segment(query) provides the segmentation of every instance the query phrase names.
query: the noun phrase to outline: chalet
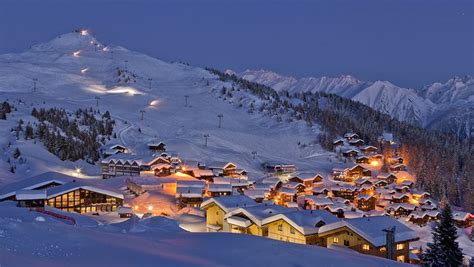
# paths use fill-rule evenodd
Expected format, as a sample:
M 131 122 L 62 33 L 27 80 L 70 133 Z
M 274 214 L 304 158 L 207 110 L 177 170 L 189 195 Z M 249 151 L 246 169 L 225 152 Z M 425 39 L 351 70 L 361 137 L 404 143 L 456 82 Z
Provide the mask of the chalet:
M 382 188 L 388 185 L 388 182 L 386 180 L 372 179 L 371 180 L 372 182 L 374 187 L 377 188 Z
M 282 205 L 284 205 L 289 202 L 296 202 L 298 194 L 299 194 L 298 190 L 296 188 L 282 187 L 276 194 L 275 203 Z
M 421 201 L 419 200 L 428 200 L 431 195 L 427 192 L 425 191 L 411 190 L 412 198 L 419 202 Z
M 374 194 L 374 185 L 370 184 L 369 184 L 365 183 L 367 184 L 362 184 L 359 188 L 359 194 L 367 194 L 371 195 Z
M 266 172 L 269 173 L 277 175 L 281 175 L 294 173 L 296 170 L 296 166 L 292 164 L 288 164 L 279 162 L 267 162 L 263 164 L 263 166 Z
M 313 187 L 312 192 L 313 195 L 326 195 L 330 192 L 329 191 L 326 187 L 320 186 L 316 187 Z
M 435 210 L 431 211 L 416 211 L 412 212 L 409 216 L 409 221 L 420 226 L 423 226 L 427 224 L 428 222 L 438 220 L 439 216 L 439 212 Z
M 332 144 L 333 144 L 333 148 L 335 148 L 339 146 L 343 146 L 345 142 L 344 143 L 344 139 L 340 138 L 336 139 L 335 139 Z
M 399 156 L 394 156 L 396 157 L 391 157 L 388 159 L 388 163 L 392 165 L 401 164 L 405 163 L 404 162 L 403 158 Z
M 410 187 L 406 185 L 400 184 L 399 185 L 395 185 L 393 188 L 397 191 L 395 192 L 404 193 L 408 193 L 410 191 Z
M 356 197 L 358 193 L 358 189 L 356 186 L 346 185 L 337 185 L 332 187 L 331 188 L 331 189 L 333 196 L 338 197 L 339 197 L 353 201 L 355 197 Z
M 345 177 L 353 180 L 356 179 L 366 176 L 371 176 L 371 172 L 370 170 L 365 168 L 359 164 L 356 165 L 350 168 L 346 171 Z
M 406 165 L 402 164 L 394 164 L 396 165 L 391 165 L 390 167 L 390 171 L 395 172 L 405 171 L 407 170 Z
M 394 174 L 390 173 L 382 173 L 378 175 L 377 174 L 377 178 L 381 180 L 383 180 L 387 182 L 387 184 L 391 184 L 395 182 L 397 179 L 397 178 Z
M 223 230 L 227 232 L 240 233 L 250 234 L 252 235 L 268 237 L 268 228 L 262 226 L 264 220 L 278 214 L 290 212 L 297 210 L 292 208 L 286 208 L 282 206 L 277 205 L 257 204 L 258 205 L 240 207 L 229 212 L 224 216 L 224 221 Z
M 134 213 L 131 207 L 127 207 L 123 206 L 118 208 L 118 213 L 121 219 L 122 218 L 129 218 L 133 216 L 134 214 Z
M 351 210 L 350 207 L 340 203 L 333 203 L 335 204 L 330 204 L 325 207 L 325 211 L 326 210 L 339 218 L 344 218 L 345 211 L 346 212 L 347 212 Z
M 255 184 L 264 184 L 273 192 L 278 190 L 282 187 L 283 183 L 282 182 L 279 178 L 275 177 L 266 177 L 262 178 L 255 183 L 254 186 L 255 188 Z
M 453 212 L 453 219 L 455 223 L 458 227 L 467 228 L 474 225 L 474 215 L 468 212 L 454 211 Z
M 148 156 L 139 156 L 126 153 L 115 155 L 101 161 L 102 174 L 103 178 L 108 178 L 122 175 L 135 176 L 139 176 L 141 171 L 150 171 L 153 165 L 162 163 L 171 164 L 168 160 L 162 157 Z
M 373 195 L 359 194 L 356 198 L 357 207 L 359 210 L 366 211 L 370 211 L 375 209 L 376 199 Z
M 122 153 L 126 153 L 127 150 L 126 147 L 118 144 L 114 144 L 116 145 L 112 145 L 107 149 L 103 150 L 102 153 L 103 158 L 105 158 L 114 155 Z
M 206 227 L 208 232 L 229 231 L 227 223 L 224 230 L 224 216 L 230 212 L 241 207 L 245 207 L 257 205 L 257 203 L 252 199 L 246 196 L 242 195 L 235 195 L 237 196 L 232 196 L 216 198 L 212 198 L 205 201 L 201 204 L 201 209 L 204 209 L 206 212 Z
M 366 155 L 371 155 L 377 153 L 378 150 L 377 147 L 368 145 L 366 146 L 364 146 L 360 148 L 360 151 Z
M 349 144 L 353 146 L 360 147 L 364 145 L 365 144 L 364 140 L 360 139 L 351 139 L 353 140 L 349 140 Z
M 340 221 L 335 216 L 324 210 L 294 211 L 277 214 L 262 220 L 262 235 L 272 239 L 295 243 L 311 245 L 322 245 L 322 240 L 318 235 L 319 227 Z
M 416 208 L 414 205 L 406 203 L 395 203 L 386 207 L 387 213 L 395 217 L 406 217 L 410 215 Z
M 198 179 L 203 180 L 212 181 L 214 174 L 212 171 L 212 170 L 207 169 L 195 168 L 186 168 L 184 172 Z
M 208 169 L 212 170 L 215 176 L 223 176 L 236 177 L 240 175 L 237 172 L 237 165 L 231 162 L 212 162 L 207 165 Z
M 252 199 L 256 202 L 258 203 L 262 203 L 267 197 L 269 195 L 269 191 L 256 189 L 251 188 L 251 189 L 246 190 L 244 191 L 244 195 Z
M 290 178 L 289 181 L 290 182 L 295 182 L 303 184 L 306 188 L 311 188 L 316 184 L 318 184 L 322 182 L 323 178 L 321 175 L 312 173 L 301 173 L 297 175 Z
M 388 132 L 384 132 L 378 139 L 379 142 L 382 143 L 388 143 L 392 145 L 395 144 L 395 140 L 393 134 Z
M 359 152 L 358 150 L 354 149 L 350 149 L 343 151 L 342 154 L 344 157 L 349 158 L 356 158 L 358 156 Z
M 359 139 L 359 135 L 355 133 L 346 133 L 344 134 L 344 138 L 346 138 L 348 140 L 352 140 Z
M 364 155 L 362 156 L 360 156 L 356 157 L 356 163 L 361 163 L 368 164 L 369 162 L 369 157 Z
M 414 188 L 415 184 L 413 181 L 409 180 L 404 180 L 402 183 L 403 186 L 407 186 L 409 188 Z M 428 195 L 430 194 L 428 193 L 427 193 Z
M 325 225 L 320 227 L 318 232 L 321 239 L 322 237 L 323 246 L 330 247 L 334 245 L 347 247 L 361 253 L 386 258 L 389 256 L 388 250 L 391 250 L 394 260 L 407 263 L 409 262 L 409 252 L 410 242 L 420 239 L 416 236 L 416 232 L 394 219 L 387 216 L 371 216 L 359 218 L 348 219 Z M 393 235 L 393 243 L 389 241 Z
M 171 175 L 174 171 L 174 167 L 167 163 L 159 163 L 152 166 L 151 169 L 153 172 L 155 176 L 164 177 L 162 176 L 167 176 Z
M 232 185 L 230 184 L 219 184 L 209 183 L 211 184 L 207 184 L 206 192 L 207 196 L 212 197 L 228 196 L 232 194 L 233 190 Z
M 334 203 L 331 199 L 327 197 L 313 196 L 305 196 L 304 199 L 304 207 L 305 209 L 314 210 L 320 210 L 324 209 L 329 205 L 335 204 Z
M 164 152 L 166 151 L 166 147 L 165 143 L 161 142 L 152 142 L 147 144 L 148 149 L 153 152 Z
M 203 200 L 203 190 L 202 188 L 194 187 L 186 187 L 182 186 L 176 188 L 176 196 L 177 206 L 180 210 L 180 208 L 189 207 L 199 207 Z
M 97 186 L 85 181 L 78 181 L 74 178 L 63 174 L 49 172 L 26 179 L 6 186 L 0 189 L 0 200 L 13 200 L 17 201 L 20 207 L 41 207 L 50 206 L 65 211 L 82 213 L 104 211 L 116 211 L 123 203 L 123 195 L 112 190 Z
M 408 194 L 404 193 L 400 193 L 396 192 L 396 193 L 392 195 L 392 197 L 391 201 L 394 203 L 408 203 L 410 198 Z
M 346 178 L 345 177 L 346 169 L 337 168 L 333 168 L 333 179 L 339 181 L 345 181 Z
M 214 177 L 211 181 L 215 184 L 230 184 L 233 190 L 238 192 L 241 193 L 247 189 L 248 189 L 250 184 L 248 180 L 246 179 L 242 179 L 226 177 Z
M 363 178 L 359 178 L 354 181 L 355 185 L 359 187 L 363 185 L 372 185 L 372 181 L 369 178 L 371 177 L 366 178 L 368 177 L 361 177 Z

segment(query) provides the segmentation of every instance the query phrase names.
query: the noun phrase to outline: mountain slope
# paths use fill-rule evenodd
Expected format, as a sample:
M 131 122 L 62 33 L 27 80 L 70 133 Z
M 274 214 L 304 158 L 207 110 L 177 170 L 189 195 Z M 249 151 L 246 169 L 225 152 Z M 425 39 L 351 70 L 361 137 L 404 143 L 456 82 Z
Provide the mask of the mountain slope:
M 444 84 L 436 83 L 419 90 L 399 87 L 387 81 L 363 82 L 349 75 L 333 78 L 326 77 L 316 78 L 312 77 L 297 79 L 293 77 L 283 76 L 273 72 L 264 70 L 248 70 L 235 74 L 247 80 L 267 85 L 279 91 L 284 90 L 291 92 L 322 92 L 331 93 L 360 102 L 400 120 L 416 125 L 453 132 L 463 137 L 467 136 L 470 128 L 468 118 L 474 111 L 468 107 L 474 106 L 474 80 L 469 77 L 451 79 Z M 235 73 L 230 71 L 226 72 Z
M 117 139 L 111 139 L 108 143 L 123 143 L 135 154 L 148 154 L 146 143 L 158 139 L 165 142 L 170 150 L 185 159 L 206 161 L 225 160 L 233 161 L 256 177 L 262 174 L 261 163 L 268 160 L 284 161 L 296 164 L 303 170 L 314 170 L 315 166 L 322 172 L 329 173 L 334 164 L 334 154 L 324 150 L 314 142 L 318 131 L 317 127 L 309 128 L 304 122 L 282 123 L 259 114 L 251 114 L 236 101 L 221 96 L 220 91 L 223 86 L 230 87 L 228 83 L 219 81 L 206 70 L 177 63 L 169 63 L 115 46 L 106 47 L 90 35 L 82 35 L 76 32 L 63 35 L 20 54 L 0 55 L 0 100 L 10 100 L 18 109 L 0 123 L 2 129 L 11 129 L 15 127 L 19 119 L 36 122 L 30 115 L 33 107 L 40 108 L 60 107 L 72 112 L 79 108 L 96 108 L 96 97 L 100 97 L 98 109 L 102 112 L 108 110 L 117 122 Z M 85 174 L 96 175 L 100 173 L 99 167 L 79 162 L 63 162 L 64 169 L 58 170 L 57 158 L 45 151 L 41 143 L 16 138 L 7 130 L 0 141 L 3 150 L 2 161 L 7 162 L 11 157 L 9 151 L 19 146 L 26 163 L 17 165 L 17 173 L 13 174 L 9 172 L 8 166 L 4 166 L 3 183 L 25 176 L 30 176 L 47 170 L 72 172 L 77 165 L 83 168 Z M 223 114 L 223 128 L 218 128 L 218 114 Z M 208 148 L 204 144 L 204 134 L 210 134 Z M 38 79 L 36 92 L 33 92 L 34 78 Z M 144 120 L 140 120 L 141 110 L 145 111 Z M 257 151 L 257 158 L 253 160 L 252 151 Z M 188 106 L 185 108 L 185 96 L 188 96 Z M 315 165 L 316 158 L 311 155 L 318 155 L 319 162 Z

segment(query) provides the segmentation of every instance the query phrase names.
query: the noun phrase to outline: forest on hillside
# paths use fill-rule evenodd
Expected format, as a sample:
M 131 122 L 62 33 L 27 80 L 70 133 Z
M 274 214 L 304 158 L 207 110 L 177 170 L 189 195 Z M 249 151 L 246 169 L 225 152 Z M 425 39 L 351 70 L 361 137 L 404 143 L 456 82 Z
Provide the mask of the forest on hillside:
M 456 206 L 461 206 L 472 212 L 474 208 L 474 180 L 471 175 L 474 171 L 474 159 L 473 138 L 466 138 L 462 139 L 453 134 L 422 128 L 396 120 L 361 103 L 332 94 L 320 92 L 304 92 L 291 94 L 286 91 L 277 91 L 267 86 L 245 80 L 233 75 L 227 74 L 215 69 L 207 68 L 209 72 L 216 75 L 222 81 L 231 82 L 233 86 L 246 91 L 263 100 L 263 104 L 259 107 L 254 107 L 252 102 L 251 111 L 255 109 L 280 118 L 285 114 L 293 119 L 305 121 L 310 126 L 317 122 L 325 132 L 316 138 L 319 143 L 328 150 L 332 149 L 332 142 L 334 138 L 351 131 L 358 133 L 368 143 L 377 144 L 381 135 L 385 130 L 393 133 L 400 145 L 397 152 L 405 159 L 409 168 L 417 176 L 417 187 L 431 193 L 433 197 L 439 200 L 446 198 Z M 230 97 L 233 89 L 227 90 L 223 88 Z M 386 149 L 385 154 L 394 152 Z

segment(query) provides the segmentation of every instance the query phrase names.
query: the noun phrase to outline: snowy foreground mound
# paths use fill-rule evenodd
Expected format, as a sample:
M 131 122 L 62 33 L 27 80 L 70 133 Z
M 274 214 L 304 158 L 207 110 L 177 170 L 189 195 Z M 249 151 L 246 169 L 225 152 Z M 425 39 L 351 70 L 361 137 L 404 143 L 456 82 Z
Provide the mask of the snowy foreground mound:
M 351 251 L 327 249 L 319 247 L 299 245 L 251 236 L 225 233 L 189 233 L 180 229 L 175 221 L 160 217 L 156 217 L 144 220 L 133 218 L 125 222 L 113 225 L 102 225 L 83 218 L 75 227 L 37 213 L 13 207 L 11 203 L 1 203 L 0 208 L 0 265 L 5 266 L 343 266 L 403 266 L 403 264 L 379 258 L 361 255 Z

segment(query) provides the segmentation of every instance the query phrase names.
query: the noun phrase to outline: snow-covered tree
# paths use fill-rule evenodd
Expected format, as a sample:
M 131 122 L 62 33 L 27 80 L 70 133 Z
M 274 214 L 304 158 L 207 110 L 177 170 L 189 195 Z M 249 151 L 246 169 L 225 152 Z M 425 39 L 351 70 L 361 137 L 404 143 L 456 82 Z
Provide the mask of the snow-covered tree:
M 428 247 L 422 258 L 424 265 L 436 267 L 455 267 L 462 266 L 463 262 L 463 255 L 458 243 L 456 240 L 458 237 L 456 228 L 454 222 L 451 208 L 449 204 L 446 204 L 445 208 L 441 211 L 440 220 L 434 226 L 432 231 L 433 239 L 433 243 L 428 243 Z

